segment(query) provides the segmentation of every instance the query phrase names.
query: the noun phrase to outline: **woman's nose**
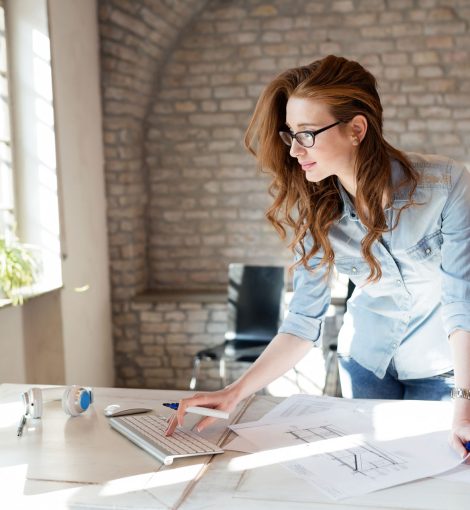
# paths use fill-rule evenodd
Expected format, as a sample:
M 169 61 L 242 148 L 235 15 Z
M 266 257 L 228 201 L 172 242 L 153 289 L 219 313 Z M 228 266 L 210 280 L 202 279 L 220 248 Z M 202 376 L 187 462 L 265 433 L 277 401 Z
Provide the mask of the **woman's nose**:
M 291 156 L 293 157 L 297 157 L 301 154 L 305 152 L 305 148 L 300 144 L 298 142 L 295 137 L 294 139 L 293 137 L 291 146 L 289 151 Z

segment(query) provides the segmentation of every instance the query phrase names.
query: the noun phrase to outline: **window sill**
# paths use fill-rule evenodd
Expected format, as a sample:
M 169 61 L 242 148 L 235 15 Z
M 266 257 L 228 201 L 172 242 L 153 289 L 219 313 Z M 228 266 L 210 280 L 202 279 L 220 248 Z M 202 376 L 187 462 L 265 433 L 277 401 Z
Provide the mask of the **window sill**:
M 61 284 L 49 285 L 43 284 L 45 285 L 37 285 L 32 288 L 25 289 L 21 294 L 25 303 L 29 300 L 49 293 L 58 290 L 64 286 Z M 11 306 L 22 306 L 20 305 L 13 305 L 12 300 L 7 298 L 2 295 L 0 298 L 0 309 Z

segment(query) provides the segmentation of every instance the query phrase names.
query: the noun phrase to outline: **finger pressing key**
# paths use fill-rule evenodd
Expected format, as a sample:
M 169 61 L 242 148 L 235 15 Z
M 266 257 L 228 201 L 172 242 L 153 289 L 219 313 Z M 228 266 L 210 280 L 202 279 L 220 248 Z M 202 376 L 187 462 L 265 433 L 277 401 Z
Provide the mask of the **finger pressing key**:
M 165 436 L 171 436 L 174 432 L 176 428 L 178 423 L 177 416 L 178 415 L 174 414 L 169 419 L 167 428 L 165 431 Z

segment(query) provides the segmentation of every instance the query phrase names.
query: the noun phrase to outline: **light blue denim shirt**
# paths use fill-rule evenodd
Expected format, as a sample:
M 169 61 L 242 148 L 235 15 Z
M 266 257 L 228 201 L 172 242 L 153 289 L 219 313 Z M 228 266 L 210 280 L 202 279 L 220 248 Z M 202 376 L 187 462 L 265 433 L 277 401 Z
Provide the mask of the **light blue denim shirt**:
M 338 353 L 353 356 L 357 362 L 380 378 L 384 376 L 389 363 L 393 359 L 400 379 L 412 379 L 433 376 L 451 370 L 453 366 L 448 336 L 456 329 L 470 330 L 470 174 L 463 165 L 443 157 L 431 155 L 407 154 L 422 177 L 413 197 L 420 204 L 402 211 L 398 226 L 383 235 L 382 241 L 373 245 L 373 253 L 381 265 L 383 276 L 377 283 L 365 283 L 370 269 L 360 252 L 360 243 L 365 234 L 365 228 L 358 218 L 351 200 L 340 185 L 340 192 L 344 205 L 342 217 L 330 228 L 329 238 L 335 253 L 335 264 L 338 271 L 347 274 L 357 287 L 348 303 L 338 342 Z M 301 266 L 294 271 L 294 293 L 286 316 L 279 330 L 317 343 L 321 341 L 324 318 L 330 302 L 330 288 L 324 278 L 325 267 L 311 273 Z M 388 226 L 394 225 L 397 209 L 406 203 L 408 189 L 400 189 L 394 196 L 393 206 L 384 210 Z M 392 177 L 394 183 L 399 182 L 403 173 L 401 165 L 392 160 Z M 321 256 L 320 252 L 308 262 L 311 267 L 317 266 Z M 308 251 L 312 239 L 305 242 Z

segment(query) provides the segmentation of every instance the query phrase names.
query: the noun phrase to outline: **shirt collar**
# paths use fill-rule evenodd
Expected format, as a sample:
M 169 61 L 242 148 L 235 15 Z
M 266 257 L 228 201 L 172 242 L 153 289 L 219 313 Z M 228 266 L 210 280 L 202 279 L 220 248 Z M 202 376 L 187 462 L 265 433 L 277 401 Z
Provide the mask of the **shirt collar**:
M 338 221 L 341 221 L 344 217 L 348 217 L 351 221 L 358 221 L 358 216 L 354 205 L 345 189 L 337 177 L 337 185 L 343 204 L 343 211 L 342 215 Z M 391 158 L 391 167 L 392 185 L 395 190 L 399 182 L 403 179 L 404 175 L 403 169 L 399 161 Z M 398 191 L 394 192 L 393 201 L 399 200 L 404 198 L 404 193 L 408 191 L 401 189 Z M 391 208 L 387 207 L 386 210 Z
M 345 216 L 346 217 L 353 221 L 357 221 L 358 217 L 354 205 L 345 189 L 337 177 L 337 185 L 343 204 L 343 212 L 341 218 L 338 220 L 342 220 Z
M 399 161 L 392 159 L 391 164 L 392 186 L 395 191 L 393 197 L 394 202 L 397 200 L 408 200 L 409 186 L 398 188 L 398 186 L 405 176 L 403 168 Z

